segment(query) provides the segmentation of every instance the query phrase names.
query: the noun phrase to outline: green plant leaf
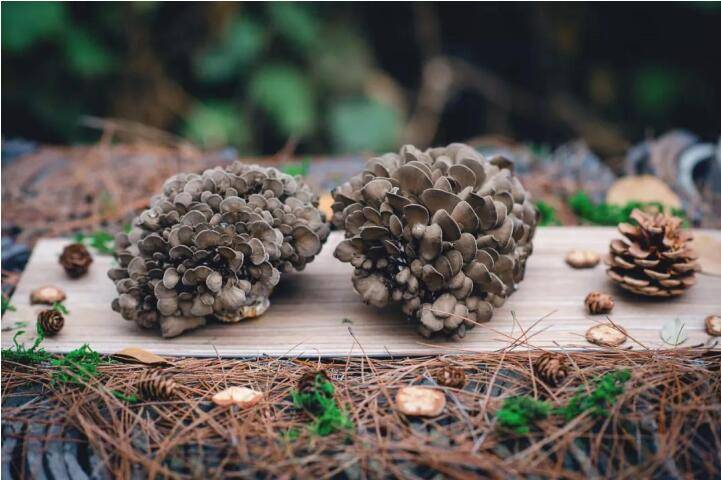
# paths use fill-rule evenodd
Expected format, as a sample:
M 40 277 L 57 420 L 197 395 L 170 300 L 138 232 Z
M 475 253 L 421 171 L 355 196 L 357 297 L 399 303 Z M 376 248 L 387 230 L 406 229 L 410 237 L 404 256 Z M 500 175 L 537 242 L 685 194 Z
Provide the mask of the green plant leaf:
M 230 80 L 241 75 L 244 68 L 251 64 L 261 53 L 266 43 L 264 30 L 256 21 L 249 17 L 243 16 L 230 23 L 225 29 L 218 43 L 200 53 L 196 58 L 194 64 L 195 73 L 201 79 L 208 82 L 220 82 Z
M 217 148 L 226 146 L 230 144 L 242 147 L 246 144 L 249 138 L 249 133 L 241 115 L 232 106 L 221 103 L 213 102 L 204 104 L 197 104 L 188 115 L 184 130 L 185 135 L 193 141 L 206 148 Z
M 635 74 L 634 85 L 634 99 L 639 112 L 649 115 L 655 116 L 665 113 L 675 105 L 679 98 L 682 98 L 682 80 L 679 74 L 672 69 L 660 67 L 654 67 L 641 69 Z
M 285 135 L 304 135 L 314 129 L 316 121 L 315 98 L 314 92 L 307 79 L 299 69 L 288 64 L 269 64 L 258 70 L 250 81 L 249 94 L 259 107 L 269 115 L 280 132 Z
M 342 101 L 333 105 L 329 114 L 330 123 L 329 127 L 333 143 L 336 151 L 346 153 L 365 151 L 382 151 L 390 149 L 397 143 L 400 132 L 400 119 L 398 113 L 390 106 L 369 98 L 362 98 Z
M 115 61 L 112 55 L 105 47 L 83 30 L 76 26 L 65 33 L 65 53 L 68 59 L 69 66 L 78 74 L 85 77 L 93 77 L 109 73 L 114 67 Z
M 20 52 L 38 42 L 52 37 L 64 30 L 68 21 L 66 13 L 66 4 L 59 2 L 2 2 L 2 48 L 14 52 Z
M 296 49 L 302 53 L 309 55 L 313 54 L 313 47 L 318 39 L 320 30 L 316 15 L 311 11 L 311 7 L 307 4 L 299 2 L 271 2 L 268 6 L 268 11 L 271 22 L 278 33 Z

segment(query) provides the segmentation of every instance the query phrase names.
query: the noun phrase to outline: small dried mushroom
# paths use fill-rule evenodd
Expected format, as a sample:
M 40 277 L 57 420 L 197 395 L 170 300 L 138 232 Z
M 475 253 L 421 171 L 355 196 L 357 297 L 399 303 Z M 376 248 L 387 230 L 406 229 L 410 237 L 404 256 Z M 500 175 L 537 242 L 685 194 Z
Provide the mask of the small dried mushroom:
M 86 274 L 93 260 L 92 257 L 86 247 L 80 243 L 74 243 L 65 247 L 59 259 L 59 261 L 68 276 L 72 278 L 78 278 Z
M 37 323 L 42 330 L 44 335 L 49 337 L 54 336 L 60 332 L 64 325 L 64 317 L 61 312 L 54 309 L 47 309 L 39 312 L 37 319 Z
M 30 295 L 30 304 L 39 304 L 52 305 L 55 303 L 62 303 L 66 298 L 66 294 L 59 288 L 52 286 L 43 286 L 32 291 Z
M 615 305 L 614 298 L 608 294 L 600 292 L 590 292 L 585 299 L 585 304 L 590 314 L 605 314 L 611 312 Z
M 158 371 L 149 371 L 144 373 L 136 385 L 137 390 L 140 397 L 147 400 L 168 400 L 175 397 L 178 387 L 176 382 L 171 378 Z
M 438 368 L 433 371 L 433 377 L 439 385 L 447 387 L 460 389 L 465 385 L 466 379 L 464 369 L 450 365 L 445 365 Z
M 556 386 L 562 383 L 568 374 L 568 370 L 567 359 L 565 355 L 553 352 L 545 352 L 537 358 L 533 365 L 536 372 L 541 379 L 550 386 Z
M 708 334 L 712 336 L 721 336 L 721 316 L 717 315 L 708 315 L 705 320 L 705 329 Z
M 499 156 L 488 159 L 467 145 L 452 144 L 445 147 L 422 151 L 410 145 L 403 146 L 399 153 L 389 153 L 368 160 L 364 171 L 333 191 L 333 225 L 345 229 L 346 239 L 337 246 L 334 254 L 339 260 L 354 265 L 353 285 L 366 303 L 378 307 L 393 303 L 401 303 L 404 314 L 416 322 L 424 337 L 443 332 L 455 339 L 463 337 L 476 323 L 490 321 L 495 308 L 501 306 L 523 277 L 527 258 L 531 254 L 538 213 L 525 190 L 512 171 L 512 162 Z
M 130 233 L 116 235 L 116 255 L 119 265 L 108 272 L 119 294 L 111 306 L 125 318 L 145 328 L 159 328 L 164 337 L 171 337 L 205 324 L 208 318 L 230 323 L 260 315 L 270 306 L 269 297 L 283 272 L 303 269 L 319 252 L 330 231 L 324 216 L 317 208 L 317 197 L 305 183 L 276 169 L 236 162 L 225 169 L 218 167 L 199 174 L 178 174 L 165 181 L 162 193 L 152 199 L 150 208 L 135 219 Z
M 601 346 L 614 347 L 621 345 L 626 341 L 627 337 L 625 330 L 621 327 L 605 323 L 590 327 L 586 333 L 586 338 L 588 342 Z
M 632 212 L 631 217 L 635 224 L 620 223 L 618 230 L 629 240 L 615 239 L 610 243 L 607 275 L 621 287 L 639 295 L 667 297 L 680 295 L 696 283 L 695 272 L 700 271 L 699 265 L 696 261 L 697 257 L 690 245 L 692 234 L 688 231 L 682 230 L 682 219 L 662 213 L 646 213 L 637 209 Z
M 213 395 L 212 400 L 216 405 L 225 406 L 235 405 L 241 408 L 248 408 L 258 403 L 263 398 L 263 393 L 246 387 L 232 386 Z
M 396 396 L 396 406 L 399 411 L 404 414 L 410 416 L 434 417 L 441 414 L 445 408 L 446 402 L 445 394 L 439 390 L 431 388 L 419 386 L 407 386 L 399 389 Z
M 595 252 L 586 250 L 582 251 L 578 250 L 571 250 L 566 256 L 565 260 L 568 265 L 574 268 L 582 269 L 583 268 L 594 268 L 600 261 L 600 256 Z

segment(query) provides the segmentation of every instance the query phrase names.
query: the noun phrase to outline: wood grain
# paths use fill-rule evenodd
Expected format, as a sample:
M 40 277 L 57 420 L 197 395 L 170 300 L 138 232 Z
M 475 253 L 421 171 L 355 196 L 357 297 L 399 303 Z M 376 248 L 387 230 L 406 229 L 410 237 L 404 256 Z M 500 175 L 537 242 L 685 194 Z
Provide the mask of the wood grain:
M 587 270 L 573 270 L 564 263 L 564 255 L 571 249 L 587 249 L 605 253 L 610 239 L 618 236 L 614 229 L 589 227 L 562 228 L 547 227 L 538 229 L 525 280 L 489 323 L 477 326 L 459 343 L 443 339 L 427 340 L 416 333 L 415 327 L 405 319 L 398 308 L 377 309 L 364 305 L 352 290 L 350 267 L 337 261 L 331 254 L 343 234 L 334 232 L 318 257 L 304 271 L 284 276 L 271 299 L 272 307 L 260 318 L 232 325 L 214 323 L 174 339 L 162 339 L 156 332 L 141 329 L 132 322 L 127 322 L 109 308 L 116 290 L 105 274 L 113 261 L 110 257 L 97 255 L 88 275 L 78 280 L 67 279 L 56 260 L 67 240 L 45 239 L 38 243 L 12 300 L 18 311 L 3 316 L 2 347 L 11 345 L 13 332 L 22 327 L 28 332 L 22 337 L 27 344 L 33 339 L 36 314 L 42 307 L 29 305 L 29 294 L 34 288 L 50 284 L 63 288 L 69 297 L 65 304 L 70 312 L 59 336 L 45 340 L 44 347 L 50 352 L 67 352 L 86 343 L 99 352 L 109 354 L 131 346 L 143 348 L 162 355 L 191 356 L 331 356 L 354 355 L 387 356 L 492 351 L 506 348 L 525 333 L 525 341 L 515 348 L 596 348 L 585 342 L 584 335 L 589 326 L 605 320 L 605 316 L 589 316 L 582 302 L 589 291 L 598 290 L 614 294 L 617 304 L 610 319 L 625 328 L 631 337 L 623 348 L 672 348 L 662 342 L 659 333 L 664 322 L 679 318 L 687 329 L 688 339 L 683 345 L 714 345 L 715 339 L 704 333 L 703 318 L 712 313 L 721 314 L 721 277 L 701 274 L 697 285 L 682 297 L 668 300 L 640 299 L 617 289 L 607 278 L 602 266 Z M 705 235 L 721 240 L 720 231 L 703 231 Z

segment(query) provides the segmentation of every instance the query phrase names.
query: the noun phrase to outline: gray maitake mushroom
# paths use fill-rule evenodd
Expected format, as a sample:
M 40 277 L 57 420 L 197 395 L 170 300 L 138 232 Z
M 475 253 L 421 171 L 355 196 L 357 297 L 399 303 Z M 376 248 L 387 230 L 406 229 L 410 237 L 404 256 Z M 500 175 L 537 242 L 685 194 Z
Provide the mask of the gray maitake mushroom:
M 410 145 L 403 146 L 398 154 L 390 153 L 368 160 L 365 170 L 334 191 L 333 225 L 345 229 L 346 237 L 337 247 L 334 254 L 340 260 L 354 265 L 353 284 L 366 303 L 380 308 L 393 301 L 401 304 L 405 314 L 419 323 L 420 332 L 427 337 L 439 331 L 458 339 L 477 323 L 489 321 L 495 308 L 501 306 L 523 277 L 527 258 L 532 253 L 532 241 L 539 214 L 514 173 L 512 161 L 500 156 L 487 159 L 469 146 L 457 143 L 422 151 Z
M 319 252 L 329 233 L 329 227 L 318 207 L 317 197 L 305 183 L 276 169 L 236 162 L 229 167 L 210 169 L 200 174 L 178 174 L 165 181 L 162 193 L 152 199 L 151 206 L 135 219 L 130 233 L 116 235 L 116 256 L 120 267 L 111 269 L 107 274 L 115 283 L 119 296 L 111 305 L 127 320 L 133 320 L 145 328 L 160 327 L 163 337 L 171 337 L 205 324 L 208 317 L 225 322 L 235 322 L 262 314 L 269 306 L 268 298 L 283 272 L 303 269 Z

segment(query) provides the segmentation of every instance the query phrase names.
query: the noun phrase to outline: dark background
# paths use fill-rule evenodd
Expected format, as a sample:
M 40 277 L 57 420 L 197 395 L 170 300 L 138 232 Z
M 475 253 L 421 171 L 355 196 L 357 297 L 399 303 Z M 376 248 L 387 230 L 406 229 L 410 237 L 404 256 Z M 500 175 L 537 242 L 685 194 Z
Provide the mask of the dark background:
M 169 131 L 207 147 L 236 146 L 241 154 L 273 154 L 293 139 L 298 153 L 381 151 L 410 140 L 422 146 L 497 134 L 540 145 L 554 145 L 581 136 L 601 153 L 619 153 L 641 138 L 679 126 L 715 142 L 721 124 L 721 59 L 720 46 L 721 3 L 644 4 L 412 4 L 314 4 L 26 3 L 2 3 L 2 138 L 21 138 L 63 144 L 97 141 L 99 134 L 87 116 L 120 118 Z

